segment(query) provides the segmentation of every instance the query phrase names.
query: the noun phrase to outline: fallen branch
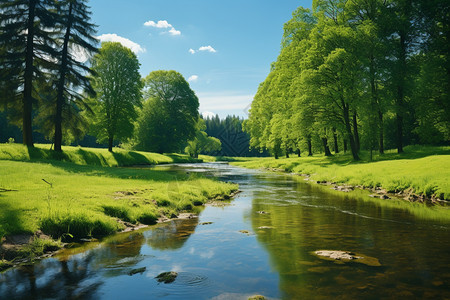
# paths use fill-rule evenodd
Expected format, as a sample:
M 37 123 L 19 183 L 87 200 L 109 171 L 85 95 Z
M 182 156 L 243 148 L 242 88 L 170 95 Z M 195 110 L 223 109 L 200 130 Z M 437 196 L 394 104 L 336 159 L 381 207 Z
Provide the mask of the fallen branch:
M 9 189 L 0 187 L 0 192 L 4 192 L 15 191 L 19 191 L 14 189 Z

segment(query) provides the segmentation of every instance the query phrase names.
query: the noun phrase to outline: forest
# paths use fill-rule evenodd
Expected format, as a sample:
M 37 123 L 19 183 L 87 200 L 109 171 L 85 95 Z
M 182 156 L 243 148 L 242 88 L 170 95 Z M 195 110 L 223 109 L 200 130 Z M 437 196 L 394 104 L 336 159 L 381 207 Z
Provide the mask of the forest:
M 396 0 L 387 1 L 375 0 L 315 0 L 311 9 L 302 7 L 293 12 L 292 19 L 285 23 L 280 53 L 265 81 L 260 84 L 250 110 L 250 116 L 244 123 L 244 128 L 251 136 L 251 148 L 268 150 L 276 157 L 293 153 L 311 155 L 315 152 L 321 152 L 328 156 L 341 151 L 350 151 L 354 160 L 360 160 L 359 151 L 363 149 L 383 154 L 386 149 L 396 148 L 402 154 L 404 146 L 417 144 L 448 145 L 450 138 L 450 102 L 449 95 L 450 71 L 449 52 L 450 14 L 448 1 Z
M 186 152 L 197 158 L 199 152 L 220 151 L 220 141 L 206 135 L 204 122 L 198 114 L 199 102 L 195 93 L 181 74 L 175 71 L 154 71 L 142 79 L 139 70 L 140 64 L 135 53 L 118 42 L 103 42 L 99 49 L 96 35 L 96 25 L 90 22 L 90 13 L 87 1 L 11 0 L 0 3 L 0 125 L 1 142 L 21 142 L 29 147 L 33 147 L 35 141 L 52 144 L 53 150 L 62 152 L 62 145 L 105 146 L 111 152 L 115 145 L 123 148 L 164 153 Z

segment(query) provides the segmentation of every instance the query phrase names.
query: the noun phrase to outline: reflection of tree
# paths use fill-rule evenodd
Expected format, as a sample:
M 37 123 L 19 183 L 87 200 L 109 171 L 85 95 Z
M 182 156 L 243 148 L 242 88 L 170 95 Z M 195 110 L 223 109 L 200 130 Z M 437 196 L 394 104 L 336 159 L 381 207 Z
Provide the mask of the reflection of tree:
M 161 250 L 175 250 L 181 248 L 190 236 L 190 235 L 194 233 L 195 229 L 198 224 L 198 218 L 193 218 L 191 219 L 184 219 L 174 220 L 159 227 L 151 231 L 149 236 L 147 237 L 147 241 L 148 245 L 154 249 Z
M 89 267 L 94 255 L 89 255 L 82 260 L 65 261 L 48 260 L 44 261 L 38 265 L 25 266 L 18 269 L 11 270 L 3 274 L 0 283 L 0 299 L 93 299 L 97 298 L 96 293 L 97 289 L 104 283 L 100 280 L 92 280 L 97 276 L 95 270 L 90 269 Z M 48 270 L 56 270 L 59 272 L 48 272 Z M 89 285 L 83 284 L 90 281 Z
M 450 242 L 449 234 L 436 226 L 412 227 L 416 219 L 406 211 L 357 198 L 346 193 L 329 191 L 330 187 L 325 187 L 299 183 L 296 190 L 287 188 L 290 183 L 278 181 L 276 177 L 264 184 L 269 187 L 264 191 L 254 190 L 251 219 L 253 230 L 257 235 L 257 239 L 267 250 L 270 256 L 272 266 L 280 275 L 280 289 L 286 299 L 296 298 L 300 295 L 305 298 L 330 298 L 346 296 L 350 299 L 365 298 L 382 298 L 389 294 L 391 298 L 401 298 L 400 292 L 406 290 L 419 299 L 425 292 L 438 298 L 443 295 L 450 295 L 440 286 L 433 286 L 446 280 L 444 276 L 450 265 L 442 260 L 442 251 Z M 314 257 L 310 252 L 321 249 L 348 250 L 378 258 L 383 267 L 371 267 L 355 263 L 340 265 Z M 260 228 L 262 226 L 269 226 L 274 228 Z M 268 213 L 257 213 L 263 211 Z

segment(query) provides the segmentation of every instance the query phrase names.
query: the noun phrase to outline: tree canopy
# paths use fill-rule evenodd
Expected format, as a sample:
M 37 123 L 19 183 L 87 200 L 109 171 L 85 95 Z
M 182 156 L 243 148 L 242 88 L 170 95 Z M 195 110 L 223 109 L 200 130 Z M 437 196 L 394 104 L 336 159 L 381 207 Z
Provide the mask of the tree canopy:
M 396 147 L 400 154 L 405 143 L 446 143 L 450 142 L 448 111 L 449 99 L 448 92 L 450 81 L 448 63 L 448 47 L 443 46 L 448 27 L 440 26 L 449 18 L 448 9 L 443 0 L 435 0 L 432 4 L 419 0 L 392 0 L 388 1 L 374 0 L 333 0 L 329 1 L 315 0 L 311 9 L 300 7 L 293 13 L 292 19 L 285 24 L 280 53 L 265 81 L 260 85 L 252 104 L 249 118 L 244 124 L 244 128 L 251 136 L 250 144 L 252 148 L 269 149 L 277 158 L 282 152 L 287 155 L 295 150 L 300 155 L 302 148 L 311 155 L 313 150 L 331 155 L 330 147 L 338 154 L 339 149 L 350 150 L 355 160 L 359 159 L 360 148 L 383 151 L 386 146 Z M 436 11 L 439 7 L 447 12 Z M 439 79 L 432 74 L 439 74 Z
M 142 84 L 139 72 L 139 62 L 136 56 L 130 49 L 123 46 L 117 42 L 103 42 L 98 54 L 93 57 L 92 66 L 95 74 L 92 78 L 92 84 L 97 94 L 93 106 L 95 113 L 95 119 L 92 128 L 100 142 L 107 141 L 109 151 L 112 151 L 113 143 L 115 139 L 122 139 L 131 137 L 134 129 L 134 122 L 137 117 L 137 107 L 140 107 L 142 103 L 142 95 L 141 90 Z
M 145 101 L 143 109 L 137 123 L 135 138 L 137 149 L 162 153 L 171 152 L 179 152 L 184 149 L 188 141 L 195 137 L 197 121 L 199 117 L 198 111 L 199 103 L 194 91 L 190 88 L 189 84 L 180 73 L 173 71 L 165 71 L 161 70 L 151 72 L 144 80 L 144 95 Z

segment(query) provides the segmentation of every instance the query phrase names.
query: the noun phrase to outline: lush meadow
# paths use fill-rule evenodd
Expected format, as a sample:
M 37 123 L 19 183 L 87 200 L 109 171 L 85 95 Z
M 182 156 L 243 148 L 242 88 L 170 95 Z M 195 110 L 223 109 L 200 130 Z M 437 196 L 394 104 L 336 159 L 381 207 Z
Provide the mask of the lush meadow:
M 80 238 L 105 236 L 124 229 L 127 224 L 153 224 L 161 217 L 174 217 L 181 212 L 197 212 L 201 205 L 214 198 L 227 198 L 238 186 L 200 177 L 192 174 L 184 175 L 146 168 L 139 169 L 110 167 L 124 164 L 165 163 L 180 161 L 193 161 L 186 156 L 131 152 L 121 150 L 110 153 L 106 150 L 69 147 L 65 148 L 59 161 L 52 156 L 54 152 L 38 147 L 30 151 L 23 145 L 0 145 L 0 238 L 22 233 L 34 233 L 39 229 L 56 239 L 75 240 Z

